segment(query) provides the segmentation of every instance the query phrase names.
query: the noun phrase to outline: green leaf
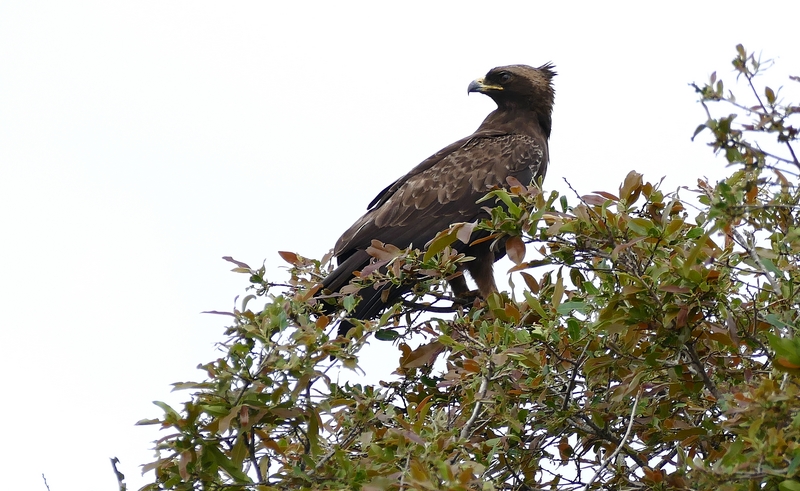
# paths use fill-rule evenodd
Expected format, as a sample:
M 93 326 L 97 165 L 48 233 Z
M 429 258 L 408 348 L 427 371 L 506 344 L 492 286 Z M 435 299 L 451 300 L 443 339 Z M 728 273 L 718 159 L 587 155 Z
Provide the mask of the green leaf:
M 457 235 L 457 231 L 448 230 L 448 231 L 439 233 L 431 242 L 424 254 L 423 259 L 424 262 L 430 261 L 433 257 L 435 255 L 454 243 L 458 239 Z
M 209 443 L 203 447 L 204 452 L 208 452 L 212 457 L 214 462 L 233 478 L 240 482 L 249 483 L 253 481 L 242 471 L 240 467 L 236 465 L 214 444 Z
M 800 491 L 800 482 L 793 480 L 783 480 L 778 486 L 780 491 Z
M 375 332 L 375 338 L 382 341 L 393 341 L 399 338 L 400 334 L 396 331 L 392 329 L 382 329 Z
M 167 417 L 167 421 L 176 421 L 180 419 L 179 413 L 172 408 L 164 402 L 160 401 L 153 401 L 153 403 L 162 409 L 165 413 Z
M 768 258 L 762 256 L 760 258 L 766 269 L 780 279 L 785 279 L 782 271 L 778 268 L 776 266 L 773 261 Z
M 770 324 L 775 327 L 781 328 L 794 329 L 794 326 L 783 321 L 774 313 L 770 313 L 765 316 L 765 320 Z
M 558 313 L 562 315 L 566 315 L 573 311 L 577 311 L 581 313 L 586 313 L 590 309 L 589 305 L 582 301 L 578 300 L 579 301 L 568 301 L 561 304 L 556 309 Z
M 547 315 L 538 299 L 532 295 L 529 291 L 525 290 L 523 293 L 526 299 L 526 303 L 538 313 L 542 318 L 546 318 Z
M 581 325 L 579 321 L 575 318 L 571 318 L 567 320 L 568 331 L 568 335 L 572 341 L 578 341 L 581 336 Z
M 696 129 L 693 134 L 691 138 L 692 138 L 692 140 L 700 133 L 705 129 L 707 128 L 707 125 L 705 124 L 700 124 Z
M 729 447 L 725 455 L 721 460 L 721 464 L 726 467 L 733 467 L 740 461 L 744 458 L 741 454 L 743 447 L 743 441 L 739 440 L 735 440 Z
M 639 235 L 645 236 L 649 235 L 649 230 L 654 227 L 654 223 L 650 220 L 642 218 L 633 218 L 628 221 L 628 228 L 634 232 Z
M 347 312 L 352 312 L 352 311 L 356 305 L 357 301 L 357 299 L 352 295 L 346 295 L 342 300 L 343 307 L 344 307 Z
M 790 464 L 786 470 L 786 474 L 789 475 L 793 475 L 797 470 L 800 465 L 800 452 L 795 451 L 795 455 Z
M 483 198 L 478 201 L 478 203 L 485 201 L 493 197 L 505 204 L 507 209 L 510 214 L 516 218 L 520 216 L 521 212 L 520 208 L 514 203 L 512 197 L 507 191 L 500 189 L 489 192 L 484 198 Z
M 703 235 L 704 231 L 704 229 L 700 227 L 694 227 L 686 233 L 685 237 L 689 239 L 694 239 L 699 237 Z
M 770 87 L 766 87 L 765 90 L 765 95 L 769 104 L 774 104 L 776 100 L 776 96 L 774 92 Z

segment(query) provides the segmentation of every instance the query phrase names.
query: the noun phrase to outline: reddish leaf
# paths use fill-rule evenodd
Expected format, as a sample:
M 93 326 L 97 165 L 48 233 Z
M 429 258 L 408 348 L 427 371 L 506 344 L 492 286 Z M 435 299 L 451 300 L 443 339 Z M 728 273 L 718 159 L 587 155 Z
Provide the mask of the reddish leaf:
M 682 294 L 689 293 L 692 291 L 689 288 L 676 285 L 662 285 L 658 287 L 658 290 L 671 293 L 680 293 Z
M 620 200 L 619 199 L 618 197 L 610 193 L 603 191 L 594 191 L 592 192 L 612 201 L 616 202 Z
M 480 371 L 480 366 L 477 362 L 472 359 L 466 359 L 463 361 L 463 365 L 464 369 L 470 372 L 475 373 L 479 373 Z
M 524 280 L 527 286 L 532 293 L 537 294 L 539 291 L 539 284 L 533 276 L 527 273 L 523 272 L 520 273 Z
M 252 269 L 245 263 L 236 260 L 229 256 L 223 256 L 225 257 L 221 258 L 238 266 L 249 270 Z
M 586 203 L 590 205 L 597 206 L 602 206 L 607 200 L 606 198 L 594 194 L 585 195 L 581 196 L 581 200 Z
M 445 347 L 439 341 L 434 341 L 428 344 L 423 345 L 412 351 L 403 354 L 400 361 L 400 366 L 405 369 L 415 368 L 432 365 L 435 360 Z
M 526 252 L 526 247 L 521 237 L 517 236 L 509 238 L 506 242 L 506 249 L 508 256 L 514 263 L 518 265 L 522 263 L 524 259 Z
M 628 205 L 635 202 L 638 197 L 642 187 L 643 183 L 642 175 L 634 171 L 630 171 L 626 177 L 620 189 L 620 198 L 625 200 Z
M 278 253 L 281 257 L 283 259 L 288 263 L 294 265 L 300 262 L 299 259 L 298 255 L 292 252 L 284 251 L 279 251 Z

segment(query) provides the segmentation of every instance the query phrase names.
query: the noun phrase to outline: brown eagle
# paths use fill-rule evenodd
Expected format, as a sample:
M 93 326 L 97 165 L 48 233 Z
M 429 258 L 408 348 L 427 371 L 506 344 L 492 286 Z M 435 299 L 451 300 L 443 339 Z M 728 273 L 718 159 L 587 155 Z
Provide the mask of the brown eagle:
M 333 251 L 339 266 L 323 280 L 323 287 L 330 292 L 336 292 L 353 278 L 353 273 L 367 267 L 371 258 L 366 250 L 373 239 L 403 248 L 412 246 L 422 248 L 439 232 L 458 222 L 471 222 L 489 216 L 477 201 L 493 188 L 505 186 L 507 177 L 512 176 L 524 184 L 544 176 L 548 162 L 548 140 L 551 130 L 551 116 L 554 100 L 552 79 L 555 75 L 553 64 L 546 64 L 537 68 L 524 65 L 515 65 L 493 68 L 485 76 L 470 83 L 467 91 L 487 94 L 497 105 L 497 109 L 490 113 L 474 133 L 440 150 L 387 187 L 369 204 L 367 213 L 357 220 L 339 239 Z M 476 245 L 454 244 L 454 248 L 476 259 L 464 264 L 483 297 L 497 290 L 493 274 L 493 264 L 505 254 L 504 244 L 497 244 L 493 251 L 488 240 Z M 371 319 L 411 288 L 400 290 L 394 288 L 382 299 L 382 288 L 365 288 L 360 291 L 361 300 L 352 314 L 355 319 Z M 450 282 L 454 295 L 461 296 L 468 294 L 468 287 L 462 275 Z M 346 335 L 352 325 L 344 320 L 339 327 L 339 335 Z

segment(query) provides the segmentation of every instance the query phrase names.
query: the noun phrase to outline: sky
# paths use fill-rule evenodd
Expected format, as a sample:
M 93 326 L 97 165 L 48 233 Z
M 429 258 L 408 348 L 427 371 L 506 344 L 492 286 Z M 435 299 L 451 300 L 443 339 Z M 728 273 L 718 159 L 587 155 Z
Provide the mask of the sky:
M 230 256 L 258 267 L 265 262 L 270 280 L 286 278 L 279 250 L 320 258 L 381 189 L 442 147 L 473 132 L 495 105 L 485 95 L 467 95 L 468 83 L 498 65 L 555 63 L 558 72 L 547 188 L 568 194 L 565 178 L 582 194 L 597 190 L 614 191 L 633 168 L 668 190 L 725 175 L 724 163 L 690 135 L 706 117 L 688 83 L 706 81 L 712 70 L 733 83 L 731 63 L 738 42 L 776 62 L 768 77 L 775 87 L 787 84 L 786 74 L 800 74 L 796 29 L 785 27 L 788 19 L 800 19 L 800 2 L 630 2 L 386 2 L 28 1 L 0 0 L 0 354 L 6 370 L 2 399 L 4 488 L 45 490 L 43 472 L 52 491 L 117 489 L 108 458 L 118 456 L 130 490 L 137 489 L 153 476 L 140 476 L 139 466 L 153 460 L 152 441 L 161 436 L 155 427 L 134 427 L 136 420 L 161 416 L 153 401 L 181 402 L 187 394 L 170 393 L 170 383 L 202 378 L 196 366 L 216 358 L 226 319 L 200 312 L 231 309 L 248 282 L 220 257 Z

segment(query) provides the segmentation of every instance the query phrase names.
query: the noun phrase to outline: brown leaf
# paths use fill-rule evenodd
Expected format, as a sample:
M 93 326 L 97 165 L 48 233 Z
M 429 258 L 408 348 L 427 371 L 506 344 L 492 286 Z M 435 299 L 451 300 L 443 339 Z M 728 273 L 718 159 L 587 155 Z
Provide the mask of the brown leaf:
M 593 193 L 605 197 L 605 198 L 615 202 L 619 201 L 618 197 L 610 193 L 603 191 L 593 191 Z
M 179 460 L 178 464 L 179 470 L 179 474 L 184 481 L 188 481 L 189 477 L 189 474 L 187 470 L 187 464 L 193 460 L 191 452 L 187 450 L 188 451 L 181 452 L 179 456 Z
M 473 241 L 470 245 L 474 246 L 475 245 L 488 241 L 496 239 L 498 237 L 498 233 L 495 233 L 477 240 Z
M 475 360 L 471 359 L 465 359 L 463 362 L 463 366 L 466 371 L 474 373 L 479 373 L 480 371 L 480 366 Z
M 367 247 L 366 252 L 373 257 L 381 261 L 387 262 L 392 259 L 393 259 L 401 254 L 402 250 L 391 244 L 385 244 L 377 240 L 372 240 L 371 245 Z
M 519 190 L 515 190 L 514 188 L 518 188 L 525 189 L 525 186 L 517 179 L 513 176 L 508 176 L 507 178 L 506 176 L 506 181 L 511 188 L 511 192 L 519 193 Z
M 688 316 L 688 307 L 685 305 L 681 305 L 678 314 L 676 318 L 676 327 L 680 328 L 686 325 L 686 323 Z
M 537 294 L 540 288 L 539 284 L 535 278 L 531 275 L 527 273 L 524 272 L 520 273 L 524 280 L 527 286 L 532 293 Z
M 316 328 L 321 329 L 323 329 L 329 325 L 330 321 L 330 317 L 326 315 L 322 315 L 316 320 L 315 324 Z
M 521 237 L 517 236 L 509 238 L 506 242 L 506 249 L 508 256 L 514 263 L 518 265 L 522 263 L 524 259 L 526 251 L 526 247 Z
M 658 287 L 658 290 L 671 293 L 680 293 L 682 294 L 689 293 L 692 291 L 686 287 L 682 287 L 675 285 L 662 285 Z
M 281 257 L 283 259 L 288 263 L 294 265 L 300 262 L 297 254 L 292 252 L 284 251 L 279 251 L 278 253 Z
M 564 292 L 563 277 L 559 276 L 554 287 L 552 298 L 552 304 L 556 309 L 560 305 L 562 297 Z
M 318 283 L 308 290 L 300 297 L 300 301 L 306 301 L 308 300 L 316 294 L 322 287 L 322 283 Z
M 566 436 L 563 436 L 558 445 L 559 452 L 562 462 L 566 462 L 573 453 L 572 448 L 570 445 Z
M 643 185 L 642 174 L 638 173 L 635 171 L 630 171 L 626 177 L 623 184 L 620 188 L 620 198 L 625 200 L 628 205 L 635 202 L 638 197 Z
M 388 260 L 379 260 L 372 263 L 368 265 L 361 270 L 361 277 L 365 277 L 387 264 L 390 261 Z M 369 246 L 367 251 L 369 254 Z
M 583 195 L 580 199 L 587 204 L 595 206 L 601 206 L 605 203 L 607 199 L 601 196 L 593 194 Z
M 434 341 L 428 344 L 419 346 L 418 348 L 412 351 L 406 352 L 401 356 L 400 362 L 400 366 L 404 369 L 416 368 L 424 366 L 431 366 L 438 356 L 445 348 L 439 341 Z

